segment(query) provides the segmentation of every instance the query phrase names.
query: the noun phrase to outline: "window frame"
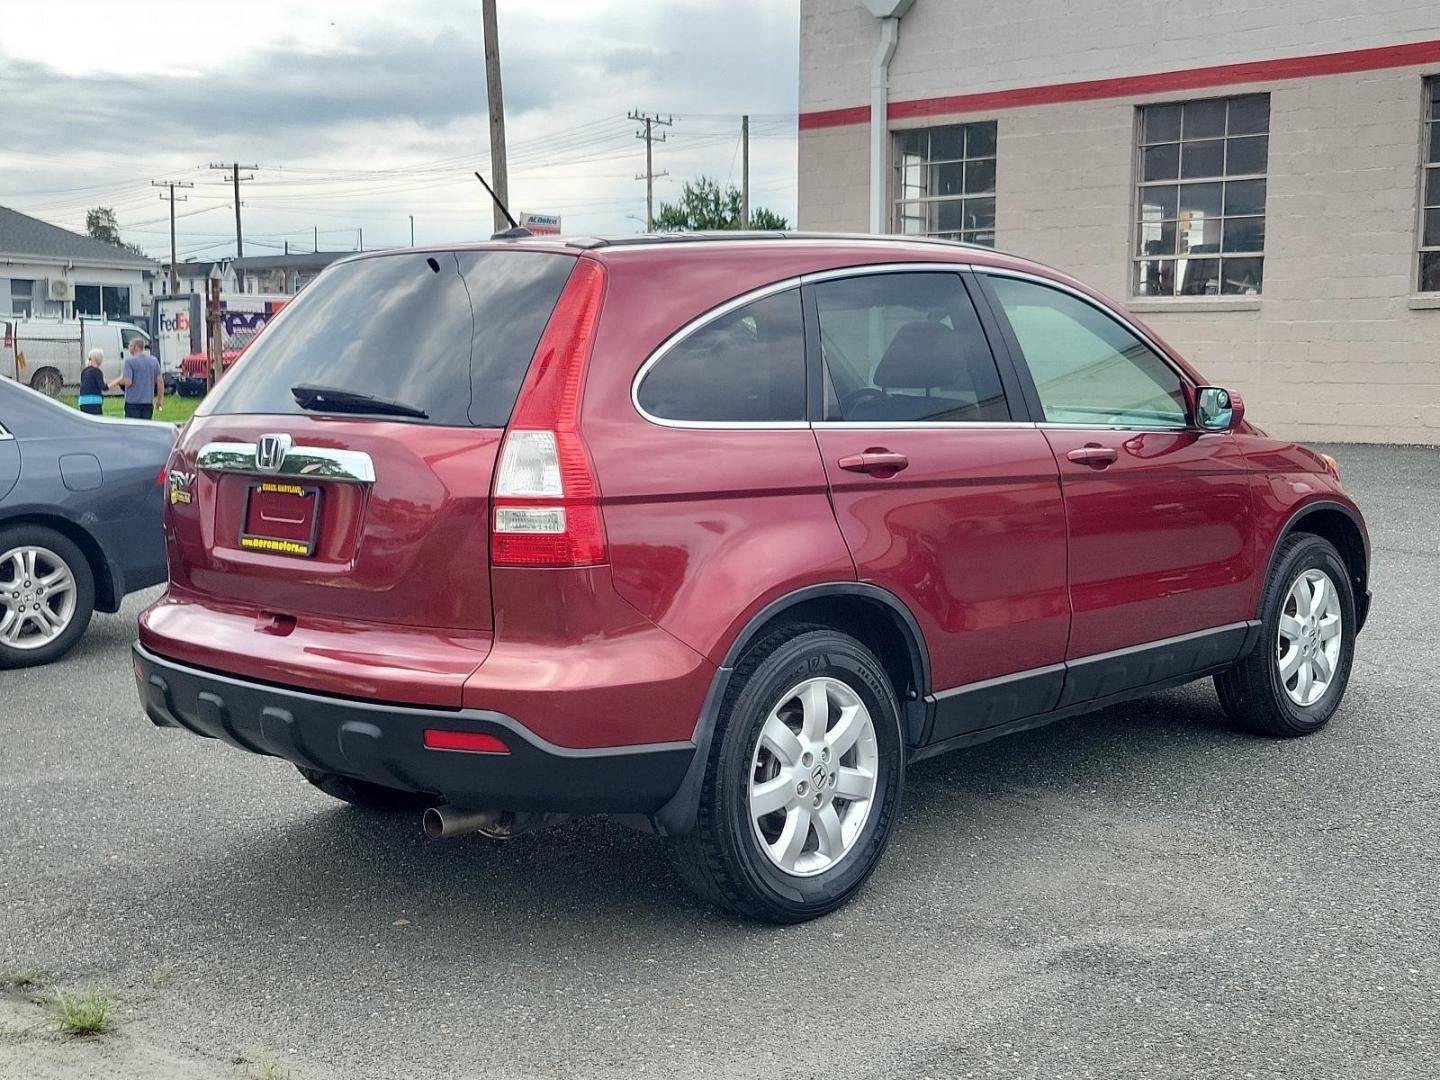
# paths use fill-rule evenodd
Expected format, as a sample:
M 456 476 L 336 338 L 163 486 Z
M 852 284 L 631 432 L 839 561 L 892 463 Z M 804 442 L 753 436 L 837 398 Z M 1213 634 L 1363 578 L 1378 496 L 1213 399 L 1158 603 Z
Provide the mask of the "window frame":
M 1428 160 L 1432 126 L 1440 126 L 1440 101 L 1435 100 L 1440 93 L 1440 74 L 1421 76 L 1418 180 L 1414 251 L 1412 263 L 1412 291 L 1416 296 L 1431 297 L 1440 296 L 1440 289 L 1424 290 L 1422 264 L 1426 253 L 1440 254 L 1440 244 L 1424 244 L 1427 211 L 1433 210 L 1440 214 L 1440 206 L 1427 206 L 1427 182 L 1432 171 L 1440 177 L 1440 158 L 1432 162 Z
M 887 177 L 890 228 L 893 234 L 914 239 L 941 239 L 970 244 L 992 250 L 996 248 L 996 221 L 992 220 L 988 229 L 962 227 L 957 230 L 942 230 L 907 233 L 903 231 L 904 208 L 914 206 L 925 207 L 927 214 L 929 206 L 952 202 L 959 204 L 963 214 L 964 203 L 973 200 L 990 199 L 993 210 L 998 211 L 998 119 L 979 118 L 943 124 L 931 124 L 890 130 L 890 162 Z M 905 198 L 903 180 L 906 167 L 902 149 L 904 140 L 918 132 L 928 133 L 940 128 L 962 128 L 961 156 L 957 158 L 930 158 L 928 149 L 920 168 L 927 171 L 939 165 L 960 165 L 962 169 L 962 190 L 958 194 L 942 195 L 928 194 L 918 198 Z M 996 175 L 988 191 L 964 192 L 963 171 L 970 163 L 991 162 Z M 988 125 L 994 127 L 994 148 L 989 155 L 968 156 L 968 136 L 963 129 Z M 962 238 L 966 232 L 973 234 L 989 233 L 990 242 Z
M 1267 91 L 1140 102 L 1134 106 L 1132 145 L 1130 236 L 1127 265 L 1127 295 L 1134 300 L 1188 303 L 1235 299 L 1258 300 L 1264 297 L 1265 243 L 1263 239 L 1259 250 L 1224 251 L 1225 222 L 1259 219 L 1268 239 L 1269 213 L 1269 144 L 1271 136 L 1271 92 Z M 1174 187 L 1179 192 L 1184 185 L 1221 184 L 1218 250 L 1197 254 L 1144 255 L 1139 252 L 1144 221 L 1142 195 L 1146 188 Z M 1220 136 L 1189 140 L 1193 142 L 1219 141 L 1222 145 L 1222 161 L 1220 174 L 1187 177 L 1183 175 L 1184 129 L 1178 130 L 1174 140 L 1145 141 L 1145 110 L 1173 106 L 1181 110 L 1182 124 L 1185 106 L 1221 102 L 1225 104 L 1225 121 Z M 1137 292 L 1140 267 L 1149 262 L 1169 262 L 1172 267 L 1187 259 L 1216 261 L 1222 281 L 1217 293 Z M 1260 214 L 1225 214 L 1225 185 L 1259 180 L 1265 184 L 1265 208 Z M 1228 174 L 1230 142 L 1258 137 L 1266 139 L 1265 171 Z M 1230 105 L 1236 100 L 1265 97 L 1267 113 L 1264 132 L 1230 133 Z M 1261 285 L 1255 293 L 1224 292 L 1224 260 L 1260 259 Z M 1173 142 L 1177 149 L 1176 176 L 1148 182 L 1145 178 L 1145 152 L 1149 147 L 1169 145 Z M 1177 202 L 1175 223 L 1178 232 L 1179 207 Z
M 1004 267 L 979 266 L 974 268 L 974 275 L 999 326 L 1014 368 L 1023 388 L 1026 403 L 1037 427 L 1056 429 L 1188 433 L 1229 435 L 1229 432 L 1213 432 L 1198 426 L 1195 420 L 1195 394 L 1198 383 L 1154 338 L 1135 323 L 1085 293 L 1062 282 L 1044 276 Z M 1071 296 L 1112 320 L 1142 343 L 1179 379 L 1185 402 L 1185 422 L 1183 426 L 1134 424 L 1078 423 L 1045 420 L 1044 408 L 1022 349 L 1001 303 L 989 282 L 990 277 L 1006 277 L 1031 282 Z

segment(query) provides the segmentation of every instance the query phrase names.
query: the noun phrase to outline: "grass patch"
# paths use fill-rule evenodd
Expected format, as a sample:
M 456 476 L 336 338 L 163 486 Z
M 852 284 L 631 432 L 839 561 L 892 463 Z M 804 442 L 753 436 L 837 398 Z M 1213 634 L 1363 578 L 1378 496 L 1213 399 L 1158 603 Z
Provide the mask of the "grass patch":
M 81 994 L 68 994 L 57 989 L 50 994 L 46 1002 L 52 1019 L 64 1034 L 75 1036 L 94 1036 L 106 1033 L 113 1025 L 112 1011 L 113 1004 L 110 998 L 94 987 Z
M 21 968 L 0 971 L 0 989 L 9 989 L 24 990 L 33 988 L 41 982 L 44 972 L 37 968 Z
M 282 1069 L 274 1063 L 263 1063 L 255 1066 L 250 1073 L 251 1080 L 293 1080 L 291 1071 Z
M 154 415 L 155 420 L 181 424 L 188 420 L 203 399 L 199 398 L 190 398 L 167 394 L 163 409 L 157 410 Z M 123 400 L 119 397 L 106 396 L 102 405 L 103 415 L 107 417 L 124 417 Z M 63 394 L 54 399 L 73 408 L 78 408 L 78 395 L 70 394 Z

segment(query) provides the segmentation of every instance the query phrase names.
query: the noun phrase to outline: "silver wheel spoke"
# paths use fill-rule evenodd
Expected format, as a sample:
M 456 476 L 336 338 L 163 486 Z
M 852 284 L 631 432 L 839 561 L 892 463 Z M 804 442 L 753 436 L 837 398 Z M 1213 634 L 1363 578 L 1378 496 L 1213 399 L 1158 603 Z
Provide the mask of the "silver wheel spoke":
M 7 608 L 0 620 L 0 642 L 13 643 L 17 640 L 20 629 L 24 623 L 24 619 L 11 609 Z
M 809 837 L 812 815 L 808 806 L 800 805 L 790 810 L 779 838 L 772 847 L 775 857 L 782 867 L 793 870 L 796 862 Z
M 800 742 L 796 736 L 777 714 L 772 714 L 761 731 L 761 746 L 770 752 L 786 766 L 794 766 L 798 764 L 802 753 Z
M 1299 639 L 1303 630 L 1303 625 L 1298 618 L 1282 614 L 1279 621 L 1279 633 L 1282 638 L 1288 641 L 1295 641 Z
M 63 586 L 68 587 L 71 583 L 69 571 L 61 565 L 49 573 L 36 579 L 36 583 L 49 591 Z
M 1302 664 L 1302 653 L 1298 646 L 1292 648 L 1280 662 L 1279 673 L 1282 681 L 1288 682 Z
M 1339 615 L 1328 615 L 1321 619 L 1319 626 L 1319 636 L 1322 641 L 1327 641 L 1339 635 L 1342 627 Z
M 1329 578 L 1322 574 L 1311 583 L 1310 613 L 1318 617 L 1325 609 L 1327 602 L 1326 594 L 1329 583 Z
M 834 792 L 835 797 L 852 800 L 867 799 L 873 795 L 875 779 L 874 775 L 861 769 L 842 767 L 838 770 L 837 782 Z
M 752 788 L 750 800 L 751 812 L 754 817 L 763 817 L 783 809 L 796 799 L 795 781 L 783 772 L 773 779 Z
M 24 549 L 20 554 L 20 564 L 23 575 L 27 582 L 33 582 L 36 577 L 36 552 L 32 549 Z
M 1311 595 L 1303 577 L 1294 582 L 1289 594 L 1296 608 L 1296 615 L 1299 620 L 1304 621 L 1310 616 Z
M 1330 659 L 1323 650 L 1317 650 L 1313 657 L 1311 665 L 1315 681 L 1323 685 L 1327 685 L 1332 675 Z
M 1300 704 L 1308 704 L 1310 690 L 1312 682 L 1312 665 L 1307 661 L 1299 664 L 1296 684 L 1294 692 Z
M 861 704 L 841 708 L 840 716 L 835 725 L 827 734 L 827 742 L 837 760 L 849 752 L 864 731 L 869 721 L 868 713 Z
M 808 742 L 817 744 L 823 740 L 829 723 L 829 698 L 824 680 L 814 680 L 805 686 L 799 695 L 803 710 L 802 734 Z
M 813 818 L 819 853 L 833 860 L 845 852 L 841 820 L 833 804 L 824 807 L 814 814 Z
M 45 632 L 52 634 L 62 631 L 69 620 L 65 616 L 42 603 L 35 614 L 36 620 Z

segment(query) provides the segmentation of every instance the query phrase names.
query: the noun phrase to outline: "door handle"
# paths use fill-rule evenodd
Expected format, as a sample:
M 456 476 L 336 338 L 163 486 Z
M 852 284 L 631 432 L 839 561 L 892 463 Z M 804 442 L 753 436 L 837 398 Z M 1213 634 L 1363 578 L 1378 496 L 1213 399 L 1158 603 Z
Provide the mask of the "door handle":
M 839 459 L 838 463 L 839 467 L 846 470 L 884 477 L 891 476 L 909 466 L 908 457 L 902 453 L 888 451 L 882 448 L 871 448 L 862 453 L 849 455 Z
M 1118 451 L 1113 448 L 1100 446 L 1096 444 L 1088 444 L 1084 447 L 1073 449 L 1067 452 L 1066 456 L 1068 460 L 1079 464 L 1083 464 L 1095 469 L 1103 469 L 1114 463 L 1118 458 Z

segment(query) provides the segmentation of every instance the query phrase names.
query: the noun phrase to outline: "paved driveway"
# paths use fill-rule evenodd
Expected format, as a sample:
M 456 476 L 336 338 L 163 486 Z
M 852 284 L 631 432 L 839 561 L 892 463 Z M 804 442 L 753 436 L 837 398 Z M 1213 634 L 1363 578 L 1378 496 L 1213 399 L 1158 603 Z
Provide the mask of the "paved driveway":
M 72 659 L 44 670 L 0 673 L 0 971 L 36 967 L 61 986 L 108 985 L 120 1004 L 120 1033 L 97 1043 L 63 1043 L 32 1025 L 39 1014 L 20 992 L 0 996 L 0 1076 L 237 1077 L 271 1060 L 300 1080 L 339 1077 L 927 1077 L 1435 1077 L 1440 1059 L 1440 739 L 1440 451 L 1339 447 L 1347 483 L 1367 511 L 1374 532 L 1376 601 L 1344 708 L 1325 734 L 1281 744 L 1227 731 L 1208 682 L 926 763 L 912 770 L 901 824 L 885 862 L 857 903 L 821 922 L 785 930 L 740 924 L 698 906 L 673 878 L 654 839 L 590 819 L 500 846 L 476 837 L 431 844 L 413 817 L 383 818 L 345 808 L 308 788 L 288 766 L 151 726 L 139 714 L 126 654 L 137 603 L 98 623 Z

